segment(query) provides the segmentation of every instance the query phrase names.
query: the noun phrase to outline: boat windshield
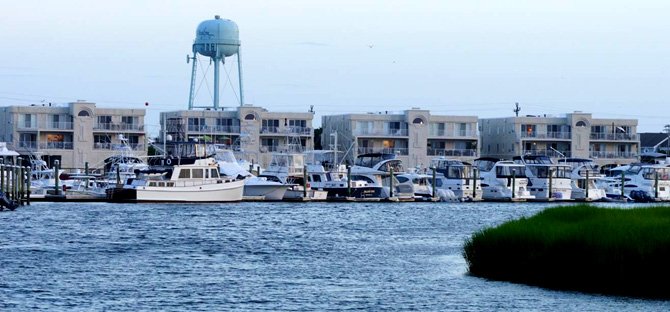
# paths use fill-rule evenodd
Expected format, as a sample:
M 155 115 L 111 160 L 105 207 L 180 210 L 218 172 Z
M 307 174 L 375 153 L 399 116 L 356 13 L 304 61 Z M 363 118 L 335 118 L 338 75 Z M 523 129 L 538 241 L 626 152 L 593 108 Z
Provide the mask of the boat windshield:
M 277 154 L 273 156 L 271 162 L 271 166 L 275 166 L 291 168 L 298 168 L 302 169 L 304 165 L 304 155 L 300 154 Z
M 666 181 L 670 180 L 670 168 L 667 167 L 661 168 L 645 167 L 641 169 L 641 171 L 644 179 L 649 180 L 654 180 L 656 179 L 656 175 L 658 175 L 658 180 Z
M 477 160 L 475 163 L 475 164 L 478 168 L 480 171 L 489 172 L 494 167 L 496 163 L 495 161 L 487 160 Z
M 220 161 L 228 163 L 236 163 L 237 161 L 235 157 L 233 152 L 229 150 L 217 150 L 216 152 L 215 159 L 216 161 Z
M 524 156 L 523 159 L 526 165 L 527 164 L 553 164 L 553 163 L 549 157 L 545 156 Z
M 381 165 L 379 168 L 380 171 L 389 172 L 392 168 L 394 172 L 404 172 L 404 170 L 403 165 L 401 161 L 396 159 L 392 159 Z
M 551 172 L 551 178 L 570 178 L 570 167 L 566 166 L 536 166 L 530 165 L 532 166 L 527 166 L 533 177 L 540 178 L 549 178 L 550 176 L 549 172 Z
M 365 167 L 371 168 L 382 161 L 387 160 L 394 159 L 396 155 L 390 154 L 369 154 L 365 155 L 362 155 L 358 156 L 356 160 L 355 165 Z
M 499 178 L 510 178 L 514 177 L 519 178 L 524 178 L 526 177 L 524 167 L 520 166 L 500 166 L 496 168 L 496 177 Z

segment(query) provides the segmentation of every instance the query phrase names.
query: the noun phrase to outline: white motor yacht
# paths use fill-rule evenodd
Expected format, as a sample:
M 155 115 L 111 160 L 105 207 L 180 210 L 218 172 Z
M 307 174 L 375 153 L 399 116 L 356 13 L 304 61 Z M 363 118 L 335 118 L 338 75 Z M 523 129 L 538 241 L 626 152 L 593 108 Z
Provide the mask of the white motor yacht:
M 107 194 L 109 199 L 113 201 L 130 202 L 226 202 L 241 201 L 243 197 L 244 180 L 233 177 L 221 176 L 216 161 L 213 157 L 214 151 L 204 144 L 187 142 L 172 144 L 168 159 L 150 159 L 151 168 L 140 171 L 137 178 L 129 179 L 123 187 L 107 188 Z
M 442 201 L 456 201 L 457 199 L 453 191 L 445 189 L 440 189 L 436 187 L 433 190 L 432 180 L 432 176 L 427 174 L 421 174 L 416 172 L 407 173 L 398 175 L 397 178 L 400 183 L 408 183 L 412 186 L 414 195 L 416 199 L 426 199 L 435 197 Z
M 236 159 L 233 151 L 225 149 L 216 149 L 216 154 L 215 158 L 218 164 L 221 174 L 230 177 L 237 177 L 245 180 L 244 192 L 244 196 L 261 196 L 268 201 L 277 201 L 282 200 L 289 186 L 280 182 L 274 181 L 270 181 L 265 177 L 258 177 L 245 170 Z
M 528 180 L 525 174 L 525 167 L 520 164 L 516 164 L 512 161 L 501 160 L 496 158 L 480 158 L 475 160 L 475 165 L 479 170 L 479 174 L 481 182 L 482 196 L 483 200 L 498 201 L 518 201 L 531 200 L 535 198 L 527 188 L 528 184 Z
M 482 200 L 482 195 L 481 181 L 474 177 L 474 171 L 472 166 L 456 159 L 450 159 L 443 157 L 440 157 L 431 159 L 431 167 L 436 169 L 436 186 L 441 189 L 451 190 L 460 201 L 477 201 Z
M 572 191 L 571 180 L 570 174 L 572 170 L 571 166 L 554 164 L 550 158 L 546 156 L 526 155 L 522 156 L 515 156 L 513 159 L 515 163 L 526 166 L 526 175 L 528 179 L 528 188 L 531 194 L 537 199 L 550 200 L 570 200 Z
M 347 169 L 345 165 L 339 163 L 337 159 L 342 160 L 341 153 L 331 150 L 313 150 L 303 152 L 305 156 L 309 182 L 310 186 L 317 189 L 327 191 L 329 199 L 333 199 L 350 197 L 371 199 L 372 198 L 380 198 L 383 191 L 383 187 L 363 180 L 347 179 Z
M 601 200 L 607 197 L 605 188 L 601 187 L 599 181 L 603 178 L 599 172 L 598 166 L 593 159 L 569 158 L 563 158 L 558 160 L 558 163 L 571 166 L 572 170 L 570 174 L 572 191 L 571 198 L 577 200 L 594 201 Z
M 258 176 L 264 178 L 270 181 L 278 182 L 289 187 L 282 198 L 285 200 L 304 200 L 308 198 L 310 200 L 323 200 L 327 199 L 327 191 L 311 188 L 308 182 L 304 180 L 305 170 L 305 155 L 300 153 L 273 153 L 270 166 Z
M 370 153 L 360 155 L 356 158 L 355 165 L 351 167 L 351 181 L 365 181 L 369 186 L 382 187 L 382 192 L 378 195 L 381 199 L 404 200 L 414 200 L 414 193 L 412 187 L 409 183 L 401 183 L 397 180 L 396 175 L 403 174 L 405 171 L 401 160 L 397 159 L 395 154 L 377 153 Z M 393 192 L 391 192 L 391 184 L 393 187 Z

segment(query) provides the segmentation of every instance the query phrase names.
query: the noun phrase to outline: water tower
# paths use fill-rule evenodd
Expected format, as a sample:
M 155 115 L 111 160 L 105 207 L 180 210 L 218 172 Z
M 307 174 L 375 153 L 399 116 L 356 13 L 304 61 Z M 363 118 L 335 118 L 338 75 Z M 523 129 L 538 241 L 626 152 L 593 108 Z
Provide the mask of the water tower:
M 189 100 L 189 111 L 194 108 L 193 104 L 195 95 L 196 76 L 198 59 L 197 54 L 208 57 L 214 65 L 214 85 L 213 106 L 200 106 L 196 108 L 212 108 L 215 110 L 219 110 L 219 78 L 220 64 L 225 64 L 226 57 L 237 55 L 238 67 L 239 91 L 239 103 L 241 107 L 244 102 L 243 98 L 240 50 L 239 30 L 236 23 L 227 19 L 222 19 L 217 14 L 214 19 L 201 22 L 198 26 L 196 32 L 196 38 L 192 48 L 193 52 L 193 56 L 187 56 L 187 63 L 192 60 L 193 61 Z

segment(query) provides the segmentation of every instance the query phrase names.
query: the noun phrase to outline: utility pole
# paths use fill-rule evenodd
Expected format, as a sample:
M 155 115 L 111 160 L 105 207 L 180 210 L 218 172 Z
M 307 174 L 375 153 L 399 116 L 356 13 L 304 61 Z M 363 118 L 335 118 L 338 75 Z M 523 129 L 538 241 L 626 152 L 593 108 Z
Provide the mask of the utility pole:
M 516 104 L 516 108 L 513 110 L 515 113 L 517 118 L 519 115 L 519 113 L 521 109 L 518 102 L 514 104 Z

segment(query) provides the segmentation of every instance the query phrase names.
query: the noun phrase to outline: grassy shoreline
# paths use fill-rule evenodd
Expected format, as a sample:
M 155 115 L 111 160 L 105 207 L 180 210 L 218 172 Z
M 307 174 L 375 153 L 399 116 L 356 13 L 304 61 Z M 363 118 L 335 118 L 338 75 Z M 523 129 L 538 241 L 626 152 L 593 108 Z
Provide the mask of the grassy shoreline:
M 657 207 L 625 209 L 596 208 L 587 204 L 547 209 L 532 217 L 507 222 L 494 228 L 488 228 L 478 232 L 465 242 L 463 253 L 471 274 L 491 279 L 535 285 L 549 288 L 609 294 L 670 299 L 670 291 L 665 290 L 670 280 L 670 207 Z

